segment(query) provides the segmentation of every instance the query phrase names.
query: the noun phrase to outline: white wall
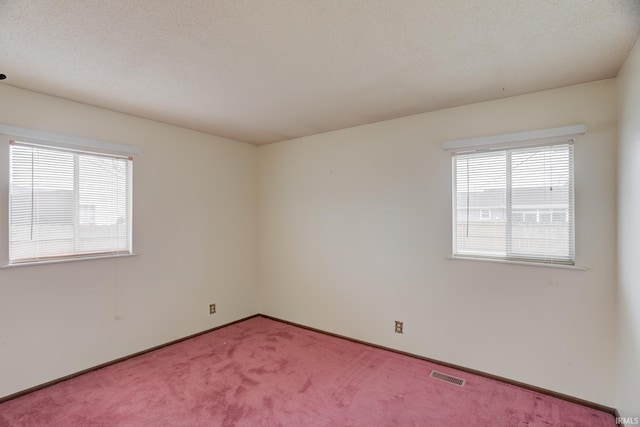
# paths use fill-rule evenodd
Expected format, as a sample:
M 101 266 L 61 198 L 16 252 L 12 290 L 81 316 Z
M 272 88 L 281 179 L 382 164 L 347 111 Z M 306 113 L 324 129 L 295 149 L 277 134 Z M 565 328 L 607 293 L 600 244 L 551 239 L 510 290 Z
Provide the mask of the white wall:
M 620 122 L 618 202 L 618 245 L 619 267 L 618 311 L 619 315 L 618 355 L 618 401 L 617 405 L 622 415 L 628 417 L 640 417 L 640 230 L 640 53 L 640 42 L 638 42 L 628 58 L 618 78 L 621 105 Z
M 616 238 L 616 138 L 617 116 L 616 80 L 607 80 L 402 118 L 263 146 L 258 149 L 259 244 L 260 312 L 287 320 L 479 370 L 608 405 L 614 405 Z M 577 263 L 589 267 L 586 271 L 447 260 L 451 250 L 451 156 L 440 148 L 445 140 L 576 124 L 587 124 L 589 133 L 579 139 L 575 150 Z M 405 334 L 393 333 L 394 320 L 404 320 Z
M 256 147 L 245 144 L 6 86 L 0 86 L 0 123 L 142 147 L 145 153 L 134 160 L 134 247 L 139 256 L 119 259 L 84 261 L 39 266 L 0 269 L 0 397 L 129 354 L 257 313 L 256 288 Z M 8 145 L 2 145 L 0 151 L 0 240 L 6 242 L 8 171 Z M 210 317 L 207 305 L 216 302 L 219 313 Z

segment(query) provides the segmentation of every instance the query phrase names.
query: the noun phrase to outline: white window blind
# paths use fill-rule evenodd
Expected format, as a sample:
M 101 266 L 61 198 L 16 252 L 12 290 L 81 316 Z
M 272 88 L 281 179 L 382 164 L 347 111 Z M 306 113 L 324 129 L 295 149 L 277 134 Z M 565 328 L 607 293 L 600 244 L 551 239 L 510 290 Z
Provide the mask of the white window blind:
M 50 259 L 94 256 L 108 254 L 131 254 L 131 189 L 132 161 L 130 157 L 87 152 L 15 141 L 11 141 L 10 155 L 9 226 L 9 263 L 31 262 Z
M 552 145 L 518 148 L 497 149 L 453 154 L 454 193 L 453 198 L 454 256 L 501 259 L 574 265 L 573 145 L 571 141 Z

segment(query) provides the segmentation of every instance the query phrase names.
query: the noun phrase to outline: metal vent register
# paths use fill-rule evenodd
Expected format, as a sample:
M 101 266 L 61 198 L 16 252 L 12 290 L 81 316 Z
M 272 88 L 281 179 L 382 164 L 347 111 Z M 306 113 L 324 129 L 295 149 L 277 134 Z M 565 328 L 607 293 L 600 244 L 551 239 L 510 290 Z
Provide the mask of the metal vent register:
M 459 386 L 463 386 L 465 382 L 465 380 L 463 379 L 448 375 L 434 370 L 434 371 L 431 372 L 430 377 L 454 384 Z

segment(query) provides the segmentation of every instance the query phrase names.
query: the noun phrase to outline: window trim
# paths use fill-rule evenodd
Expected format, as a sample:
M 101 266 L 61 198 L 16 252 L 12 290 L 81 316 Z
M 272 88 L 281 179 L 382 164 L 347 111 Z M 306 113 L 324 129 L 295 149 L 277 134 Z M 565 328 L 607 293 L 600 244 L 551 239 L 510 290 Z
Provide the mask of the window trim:
M 127 158 L 133 162 L 133 155 L 142 155 L 143 150 L 138 147 L 47 132 L 16 127 L 0 124 L 0 135 L 5 143 L 15 141 L 17 145 L 21 142 L 30 145 L 62 151 L 70 151 L 78 153 L 93 154 L 104 157 Z M 132 163 L 127 185 L 131 192 L 128 211 L 129 222 L 128 226 L 129 244 L 129 250 L 111 251 L 70 255 L 23 259 L 11 261 L 9 257 L 9 241 L 3 244 L 4 248 L 0 252 L 4 255 L 0 265 L 0 269 L 17 267 L 52 264 L 56 263 L 89 260 L 121 258 L 140 255 L 135 250 L 133 228 L 133 205 L 134 201 L 133 192 L 133 165 Z M 10 180 L 10 160 L 9 149 L 7 149 L 7 180 Z M 0 234 L 9 238 L 10 226 L 8 222 L 3 227 L 4 231 Z M 8 203 L 9 189 L 7 184 L 6 198 Z M 7 211 L 10 206 L 7 202 Z
M 532 262 L 492 258 L 479 258 L 467 256 L 454 256 L 452 255 L 445 258 L 448 260 L 463 261 L 484 262 L 500 264 L 506 264 L 522 266 L 539 267 L 555 268 L 572 270 L 585 271 L 590 269 L 588 267 L 580 265 L 543 263 L 541 262 Z
M 447 258 L 451 259 L 505 263 L 522 265 L 556 267 L 583 270 L 587 268 L 577 266 L 576 254 L 575 199 L 575 167 L 574 163 L 576 138 L 557 138 L 542 140 L 528 140 L 520 137 L 530 133 L 522 132 L 514 134 L 495 135 L 499 140 L 511 136 L 518 136 L 513 143 L 504 143 L 497 145 L 486 144 L 487 141 L 491 141 L 491 137 L 473 138 L 465 140 L 451 141 L 443 143 L 443 148 L 451 150 L 451 147 L 457 147 L 451 153 L 451 193 L 452 197 L 451 202 L 452 211 L 451 220 L 451 255 Z M 570 145 L 572 153 L 570 163 L 571 177 L 570 196 L 572 202 L 570 208 L 571 212 L 567 214 L 573 216 L 573 222 L 570 226 L 569 234 L 572 241 L 573 252 L 571 260 L 504 256 L 493 256 L 489 255 L 456 253 L 457 231 L 456 225 L 457 217 L 456 194 L 457 177 L 456 179 L 455 156 L 460 155 L 492 151 L 514 150 L 524 148 L 546 147 L 554 145 Z M 550 129 L 558 133 L 580 130 L 586 131 L 586 127 L 581 125 Z M 510 188 L 505 191 L 510 193 Z
M 143 150 L 139 147 L 114 143 L 92 139 L 61 134 L 24 128 L 6 125 L 0 123 L 0 134 L 26 142 L 36 144 L 40 144 L 51 147 L 65 148 L 75 150 L 83 150 L 105 154 L 128 155 L 126 156 L 143 155 Z
M 487 148 L 491 147 L 500 148 L 513 148 L 521 146 L 542 144 L 544 141 L 552 142 L 560 137 L 560 140 L 573 139 L 572 137 L 585 134 L 587 130 L 585 124 L 578 124 L 567 126 L 503 134 L 493 135 L 483 137 L 469 138 L 446 141 L 442 143 L 442 149 L 455 152 L 470 151 L 475 151 L 480 148 Z
M 135 251 L 130 253 L 102 253 L 97 255 L 87 256 L 62 257 L 50 258 L 42 258 L 39 260 L 34 261 L 16 262 L 0 265 L 0 269 L 5 269 L 19 267 L 30 267 L 40 265 L 45 265 L 81 261 L 93 260 L 114 259 L 132 257 L 141 255 Z

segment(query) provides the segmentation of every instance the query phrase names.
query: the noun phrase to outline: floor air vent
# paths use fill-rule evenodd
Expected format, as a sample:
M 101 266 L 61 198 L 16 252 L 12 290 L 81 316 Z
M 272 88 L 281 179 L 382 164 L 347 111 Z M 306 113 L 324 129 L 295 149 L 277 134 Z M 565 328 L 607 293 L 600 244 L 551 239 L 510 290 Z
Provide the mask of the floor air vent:
M 454 384 L 459 386 L 463 386 L 465 382 L 465 380 L 463 379 L 451 376 L 434 370 L 434 371 L 431 372 L 430 377 L 437 379 Z

